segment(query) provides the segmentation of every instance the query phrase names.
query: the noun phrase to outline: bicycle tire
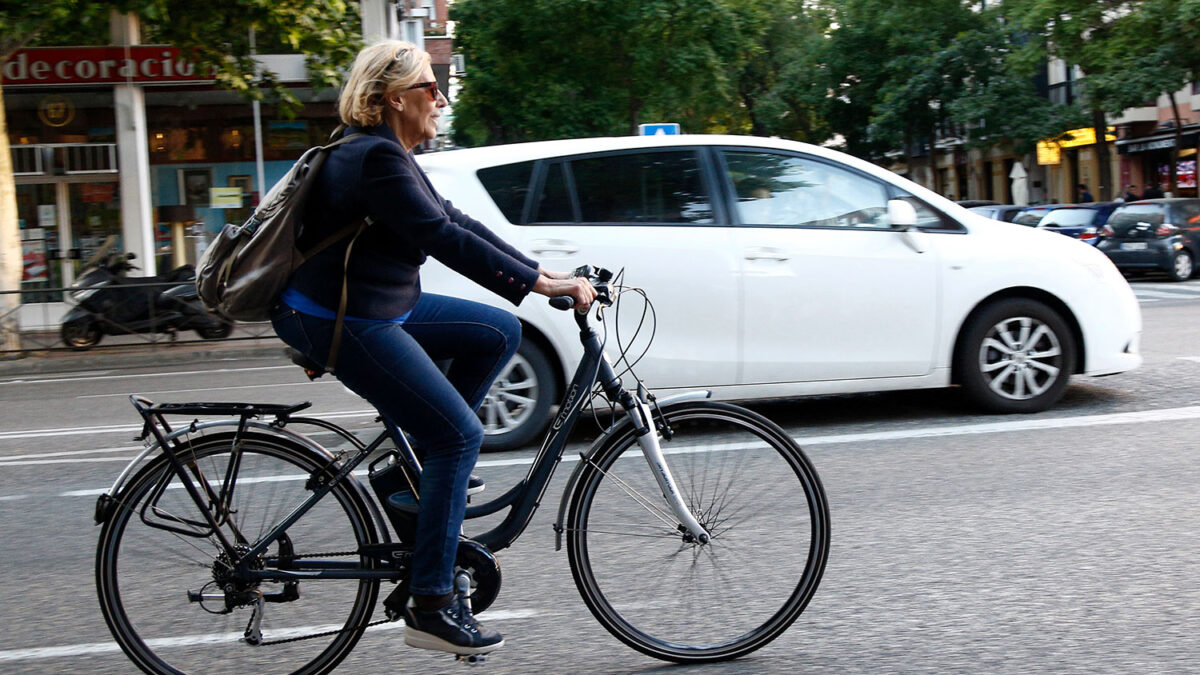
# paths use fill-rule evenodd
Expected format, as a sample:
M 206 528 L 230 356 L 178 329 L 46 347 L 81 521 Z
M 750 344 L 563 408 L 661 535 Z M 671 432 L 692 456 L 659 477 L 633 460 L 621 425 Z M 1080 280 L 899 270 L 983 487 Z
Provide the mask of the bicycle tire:
M 96 562 L 96 584 L 102 612 L 115 639 L 134 664 L 148 673 L 225 672 L 264 673 L 271 672 L 328 673 L 350 653 L 369 623 L 378 593 L 379 580 L 305 580 L 296 584 L 297 600 L 266 603 L 261 624 L 264 642 L 333 629 L 333 635 L 275 645 L 252 646 L 239 641 L 251 615 L 250 606 L 237 607 L 227 614 L 208 613 L 223 608 L 224 602 L 189 602 L 187 591 L 221 592 L 211 585 L 222 560 L 214 536 L 186 536 L 147 525 L 146 518 L 158 523 L 163 514 L 182 519 L 200 513 L 163 456 L 144 467 L 117 497 L 117 505 L 100 532 Z M 241 453 L 232 500 L 233 512 L 223 532 L 236 525 L 249 539 L 260 537 L 307 496 L 306 479 L 326 464 L 328 457 L 283 437 L 250 432 L 241 434 Z M 285 539 L 294 555 L 350 551 L 379 540 L 370 511 L 347 478 L 273 542 L 260 564 L 286 565 Z M 214 486 L 221 485 L 235 435 L 221 432 L 190 440 L 180 458 Z M 263 582 L 255 589 L 267 593 L 285 586 Z M 373 557 L 358 555 L 359 565 L 376 568 Z M 345 612 L 345 620 L 328 621 L 339 611 Z
M 688 402 L 663 410 L 675 435 L 662 443 L 667 463 L 688 506 L 712 537 L 707 544 L 687 543 L 643 457 L 631 425 L 617 428 L 585 460 L 572 493 L 566 520 L 568 556 L 575 583 L 589 610 L 610 633 L 632 648 L 655 658 L 684 664 L 731 660 L 763 647 L 787 630 L 805 609 L 821 579 L 829 551 L 829 519 L 827 501 L 817 473 L 799 446 L 773 422 L 741 407 L 714 402 Z M 635 494 L 660 509 L 661 518 L 634 498 Z M 778 509 L 781 499 L 792 505 L 790 510 Z

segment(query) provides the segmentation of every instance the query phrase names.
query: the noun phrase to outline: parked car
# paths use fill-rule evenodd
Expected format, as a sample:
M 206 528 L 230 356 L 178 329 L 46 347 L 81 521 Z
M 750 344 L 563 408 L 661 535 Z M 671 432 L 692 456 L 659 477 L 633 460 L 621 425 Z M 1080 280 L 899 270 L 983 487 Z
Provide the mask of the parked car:
M 984 410 L 1034 413 L 1059 401 L 1072 373 L 1107 375 L 1139 366 L 1140 307 L 1126 281 L 1103 254 L 1054 234 L 994 222 L 873 164 L 824 148 L 779 139 L 710 135 L 582 139 L 496 146 L 420 155 L 418 159 L 441 194 L 549 269 L 568 270 L 585 263 L 624 270 L 623 284 L 644 289 L 654 308 L 653 343 L 635 370 L 650 386 L 667 393 L 705 388 L 722 400 L 958 386 Z M 575 324 L 534 295 L 515 310 L 525 328 L 520 351 L 489 394 L 483 409 L 488 449 L 522 446 L 544 428 L 580 351 Z M 503 301 L 431 260 L 423 275 L 423 288 L 503 305 Z M 640 296 L 626 294 L 622 311 L 609 313 L 608 345 L 615 358 L 641 320 Z M 645 348 L 644 341 L 631 347 L 631 361 Z
M 1039 221 L 1036 226 L 1043 229 L 1049 229 L 1058 233 L 1087 242 L 1094 245 L 1099 241 L 1099 232 L 1111 214 L 1122 202 L 1092 202 L 1094 203 L 1062 205 L 1047 212 Z
M 1000 203 L 990 200 L 959 200 L 954 203 L 965 208 L 971 208 L 985 206 L 997 205 Z
M 1099 247 L 1121 270 L 1139 270 L 1156 269 L 1166 271 L 1173 281 L 1184 281 L 1195 274 L 1200 253 L 1200 198 L 1168 198 L 1136 201 L 1124 204 L 1115 209 L 1102 229 Z
M 1016 215 L 1029 207 L 1018 205 L 993 204 L 995 205 L 986 205 L 969 207 L 968 210 L 992 219 L 1004 222 L 1012 222 Z

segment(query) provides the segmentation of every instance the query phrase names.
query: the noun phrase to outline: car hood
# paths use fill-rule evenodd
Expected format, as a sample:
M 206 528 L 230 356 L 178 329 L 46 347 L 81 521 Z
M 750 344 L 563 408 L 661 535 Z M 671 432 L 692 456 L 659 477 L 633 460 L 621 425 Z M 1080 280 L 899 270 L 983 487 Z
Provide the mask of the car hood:
M 1108 261 L 1107 257 L 1092 245 L 1070 237 L 1066 237 L 1051 230 L 998 221 L 972 214 L 972 218 L 966 224 L 971 233 L 976 236 L 987 239 L 997 247 L 1004 249 L 1015 247 L 1022 250 L 1022 255 L 1030 258 L 1054 260 L 1071 260 L 1088 265 L 1097 264 Z

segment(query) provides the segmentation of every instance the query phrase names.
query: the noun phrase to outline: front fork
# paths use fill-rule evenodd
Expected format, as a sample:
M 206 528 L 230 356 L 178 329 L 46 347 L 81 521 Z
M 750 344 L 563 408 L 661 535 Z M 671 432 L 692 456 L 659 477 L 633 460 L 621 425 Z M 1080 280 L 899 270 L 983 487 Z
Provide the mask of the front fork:
M 645 390 L 640 387 L 636 398 L 631 396 L 633 409 L 629 411 L 637 428 L 637 441 L 666 501 L 681 524 L 679 529 L 701 544 L 707 544 L 710 538 L 708 533 L 701 525 L 684 502 L 662 452 L 659 435 L 650 406 L 646 399 Z

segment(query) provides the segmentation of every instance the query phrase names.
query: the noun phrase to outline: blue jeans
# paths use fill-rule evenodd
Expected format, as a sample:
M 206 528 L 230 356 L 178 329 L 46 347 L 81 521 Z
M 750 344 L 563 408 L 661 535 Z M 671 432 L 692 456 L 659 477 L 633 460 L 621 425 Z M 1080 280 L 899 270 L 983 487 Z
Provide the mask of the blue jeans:
M 404 430 L 422 450 L 424 456 L 410 586 L 412 594 L 441 595 L 453 592 L 453 569 L 466 503 L 467 482 L 478 455 L 484 432 L 475 412 L 497 375 L 519 347 L 522 327 L 514 315 L 501 309 L 451 297 L 423 294 L 404 323 L 346 321 L 334 373 L 344 385 L 371 403 L 388 421 Z M 335 322 L 302 314 L 281 303 L 271 321 L 280 339 L 321 365 L 325 363 Z M 434 361 L 453 360 L 445 374 Z

